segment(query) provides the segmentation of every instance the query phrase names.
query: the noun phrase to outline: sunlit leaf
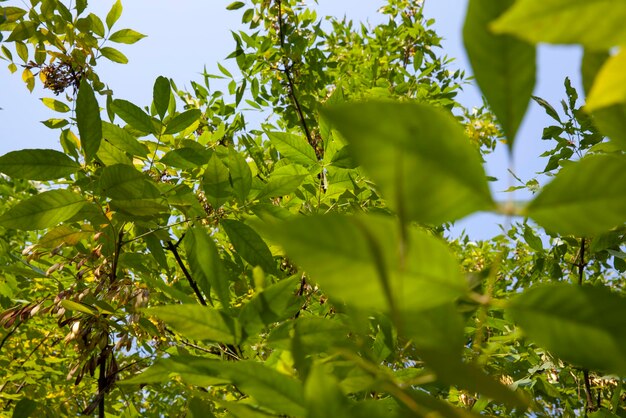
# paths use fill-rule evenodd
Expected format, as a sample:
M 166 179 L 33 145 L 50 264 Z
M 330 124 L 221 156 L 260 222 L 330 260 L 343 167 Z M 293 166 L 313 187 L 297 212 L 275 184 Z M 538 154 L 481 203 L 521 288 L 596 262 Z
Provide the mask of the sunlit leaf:
M 86 202 L 83 196 L 67 190 L 58 189 L 47 191 L 27 199 L 19 203 L 1 216 L 0 217 L 0 225 L 5 227 L 26 230 L 31 230 L 42 229 L 57 226 L 58 224 L 71 218 L 78 213 Z
M 243 156 L 233 148 L 229 148 L 228 155 L 228 165 L 230 176 L 231 185 L 236 198 L 238 199 L 241 204 L 245 203 L 252 186 L 252 173 L 247 162 Z
M 135 43 L 145 37 L 147 36 L 130 29 L 122 29 L 117 31 L 109 36 L 109 40 L 113 42 L 127 44 L 131 44 Z
M 41 149 L 30 149 L 25 150 L 13 151 L 0 157 L 0 171 L 10 177 L 44 181 L 66 177 L 79 170 L 80 166 L 65 154 L 55 150 Z
M 326 115 L 351 144 L 354 157 L 369 173 L 390 205 L 396 210 L 402 219 L 437 224 L 457 219 L 476 211 L 494 209 L 493 203 L 479 155 L 453 117 L 441 110 L 422 104 L 383 102 L 370 102 L 340 106 L 326 110 Z
M 107 13 L 106 20 L 106 24 L 109 29 L 111 29 L 114 24 L 115 24 L 122 14 L 123 8 L 121 1 L 122 0 L 116 0 L 109 12 Z
M 133 156 L 145 157 L 148 153 L 148 148 L 140 142 L 126 130 L 108 122 L 103 122 L 103 138 L 112 145 L 121 150 L 124 151 Z
M 317 158 L 313 149 L 307 142 L 305 139 L 298 135 L 281 132 L 267 132 L 268 137 L 273 146 L 281 153 L 283 157 L 288 159 L 293 162 L 305 166 L 312 165 L 317 163 Z
M 528 290 L 511 301 L 508 312 L 529 337 L 563 359 L 580 366 L 595 370 L 626 375 L 626 298 L 601 287 L 580 286 L 565 284 L 550 284 Z
M 463 33 L 465 47 L 477 82 L 498 119 L 507 138 L 507 144 L 511 152 L 518 129 L 525 114 L 535 84 L 536 58 L 535 48 L 525 42 L 508 35 L 495 35 L 488 28 L 489 23 L 499 16 L 513 4 L 514 0 L 470 0 Z
M 626 68 L 626 49 L 622 48 L 618 53 L 607 60 L 599 71 L 596 77 L 588 97 L 585 107 L 586 111 L 593 111 L 613 105 L 618 104 L 626 104 L 626 71 L 623 70 Z
M 101 48 L 100 49 L 100 53 L 105 57 L 114 62 L 124 64 L 128 63 L 128 58 L 120 51 L 114 48 L 110 47 L 103 47 Z
M 58 111 L 56 112 L 66 113 L 70 111 L 70 107 L 66 104 L 60 101 L 50 98 L 41 98 L 40 100 L 42 101 L 45 106 L 53 110 Z
M 608 49 L 617 45 L 624 44 L 626 40 L 626 28 L 623 24 L 626 19 L 626 4 L 620 0 L 589 0 L 585 1 L 573 0 L 519 0 L 491 26 L 498 33 L 507 33 L 535 43 L 541 42 L 563 44 L 579 44 L 592 49 Z M 602 21 L 602 25 L 597 24 Z
M 145 314 L 157 317 L 183 336 L 192 340 L 205 341 L 211 341 L 229 344 L 237 344 L 241 336 L 241 330 L 238 321 L 230 317 L 221 311 L 208 307 L 200 305 L 195 305 L 186 304 L 182 305 L 171 305 L 155 307 L 144 310 Z

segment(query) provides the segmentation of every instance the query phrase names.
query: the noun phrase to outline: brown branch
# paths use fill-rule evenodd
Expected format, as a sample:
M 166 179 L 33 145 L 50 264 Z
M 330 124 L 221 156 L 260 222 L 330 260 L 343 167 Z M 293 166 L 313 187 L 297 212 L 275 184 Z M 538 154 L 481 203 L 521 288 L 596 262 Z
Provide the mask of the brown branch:
M 283 71 L 287 80 L 289 92 L 289 96 L 291 97 L 303 130 L 310 146 L 315 150 L 317 149 L 314 141 L 307 124 L 300 104 L 295 91 L 295 85 L 291 73 L 291 66 L 286 62 L 289 58 L 285 57 L 285 59 Z M 275 0 L 278 8 L 278 16 L 279 36 L 281 49 L 285 52 L 285 39 L 282 15 L 282 0 Z
M 584 383 L 586 398 L 586 405 L 585 410 L 586 412 L 593 411 L 599 408 L 600 404 L 599 400 L 597 406 L 594 405 L 594 398 L 588 369 L 583 369 Z M 578 261 L 575 265 L 577 266 L 578 270 L 578 282 L 579 286 L 582 286 L 584 281 L 584 270 L 586 266 L 585 257 L 585 238 L 581 238 L 581 242 L 578 257 Z
M 208 305 L 205 299 L 195 281 L 185 266 L 183 261 L 178 252 L 177 246 L 170 241 L 167 241 L 166 245 L 168 250 L 173 254 L 177 262 L 183 273 L 197 297 L 201 305 L 206 306 Z

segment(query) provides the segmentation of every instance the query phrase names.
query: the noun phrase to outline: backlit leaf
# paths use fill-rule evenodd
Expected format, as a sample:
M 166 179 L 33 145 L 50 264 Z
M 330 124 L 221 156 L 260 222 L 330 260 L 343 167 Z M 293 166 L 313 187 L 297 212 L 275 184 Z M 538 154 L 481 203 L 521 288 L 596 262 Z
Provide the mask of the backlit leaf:
M 105 57 L 114 62 L 124 64 L 128 63 L 128 58 L 120 51 L 114 48 L 110 47 L 103 47 L 101 48 L 100 49 L 100 53 Z
M 56 226 L 60 223 L 69 219 L 79 212 L 86 202 L 83 196 L 72 192 L 68 190 L 57 189 L 44 192 L 19 203 L 1 216 L 0 217 L 0 225 L 5 227 L 26 230 L 30 230 L 43 229 Z
M 528 290 L 511 301 L 508 312 L 529 337 L 563 359 L 580 366 L 595 370 L 626 375 L 626 298 L 601 287 L 584 287 L 566 284 L 550 284 Z
M 186 129 L 194 123 L 199 119 L 202 113 L 199 109 L 190 109 L 173 117 L 166 125 L 166 128 L 164 134 L 174 134 L 182 131 Z
M 580 161 L 566 166 L 551 182 L 547 184 L 539 194 L 529 205 L 527 209 L 527 214 L 547 230 L 566 235 L 591 236 L 608 230 L 626 222 L 626 156 L 618 155 L 599 155 L 587 157 Z
M 125 100 L 117 99 L 113 101 L 112 107 L 115 113 L 123 119 L 123 120 L 134 128 L 145 133 L 156 133 L 152 122 L 152 118 L 140 108 L 134 104 Z
M 79 170 L 80 166 L 65 154 L 55 150 L 41 149 L 28 149 L 26 150 L 12 151 L 0 157 L 0 172 L 14 178 L 19 178 L 44 181 L 66 177 Z
M 185 250 L 191 271 L 192 275 L 206 296 L 210 298 L 210 290 L 212 289 L 218 297 L 223 307 L 228 307 L 230 303 L 230 297 L 229 280 L 226 272 L 223 266 L 214 240 L 204 228 L 198 227 L 188 229 L 184 240 Z
M 117 31 L 109 36 L 109 40 L 113 42 L 127 44 L 131 44 L 135 43 L 145 37 L 147 36 L 130 29 L 122 29 Z
M 123 8 L 121 1 L 122 0 L 116 0 L 109 12 L 107 13 L 106 20 L 106 24 L 109 30 L 110 29 L 111 29 L 114 24 L 115 24 L 122 14 Z
M 267 273 L 273 273 L 276 269 L 272 254 L 266 244 L 257 232 L 249 226 L 240 221 L 232 219 L 223 219 L 220 224 L 228 236 L 238 255 L 240 256 L 252 266 L 260 266 Z
M 493 203 L 479 155 L 453 117 L 442 110 L 422 104 L 383 102 L 364 103 L 345 105 L 328 109 L 324 112 L 351 144 L 354 157 L 365 169 L 377 184 L 383 196 L 404 221 L 415 221 L 437 224 L 457 219 L 476 211 L 494 209 Z
M 498 33 L 507 33 L 534 43 L 544 42 L 548 43 L 567 44 L 577 43 L 592 49 L 607 49 L 626 42 L 626 28 L 623 23 L 626 19 L 626 3 L 621 0 L 588 0 L 584 1 L 576 0 L 518 0 L 506 13 L 493 23 L 492 28 Z
M 237 344 L 241 336 L 241 330 L 238 321 L 215 309 L 200 305 L 182 304 L 184 305 L 171 305 L 155 307 L 144 310 L 145 314 L 157 317 L 183 336 L 193 340 L 218 342 L 226 344 Z
M 287 255 L 303 268 L 322 289 L 332 297 L 359 308 L 388 310 L 394 307 L 400 312 L 417 312 L 451 302 L 465 293 L 466 285 L 455 258 L 441 241 L 416 229 L 411 230 L 407 239 L 408 247 L 401 251 L 399 235 L 399 225 L 391 218 L 372 216 L 355 217 L 351 216 L 329 215 L 294 218 L 282 223 L 263 226 L 264 233 L 286 249 Z
M 252 172 L 247 162 L 241 153 L 232 148 L 229 148 L 228 155 L 228 165 L 231 184 L 236 198 L 243 204 L 246 200 L 250 192 L 252 184 Z
M 477 82 L 498 119 L 507 138 L 507 144 L 511 152 L 517 131 L 524 116 L 535 84 L 536 58 L 535 48 L 525 42 L 508 35 L 495 35 L 488 28 L 489 23 L 499 16 L 513 4 L 514 0 L 470 0 L 463 32 L 465 47 Z
M 56 112 L 66 113 L 70 111 L 70 107 L 66 104 L 60 101 L 50 98 L 41 98 L 40 100 L 42 101 L 45 106 L 53 110 L 58 111 Z
M 232 195 L 232 188 L 230 184 L 228 169 L 226 167 L 221 161 L 219 157 L 214 153 L 209 160 L 206 166 L 203 178 L 203 187 L 207 201 L 216 209 L 223 205 Z
M 613 105 L 618 104 L 626 104 L 626 70 L 626 48 L 622 48 L 618 53 L 607 60 L 599 71 L 596 77 L 588 97 L 585 107 L 586 111 L 593 111 Z
M 100 109 L 92 88 L 90 84 L 85 81 L 80 84 L 76 104 L 76 116 L 78 129 L 82 148 L 87 161 L 91 160 L 98 151 L 102 137 L 102 124 L 100 116 Z
M 305 139 L 298 135 L 282 132 L 268 132 L 267 134 L 273 146 L 281 153 L 283 157 L 288 159 L 293 162 L 305 166 L 312 165 L 318 163 L 317 158 L 313 149 L 307 142 Z

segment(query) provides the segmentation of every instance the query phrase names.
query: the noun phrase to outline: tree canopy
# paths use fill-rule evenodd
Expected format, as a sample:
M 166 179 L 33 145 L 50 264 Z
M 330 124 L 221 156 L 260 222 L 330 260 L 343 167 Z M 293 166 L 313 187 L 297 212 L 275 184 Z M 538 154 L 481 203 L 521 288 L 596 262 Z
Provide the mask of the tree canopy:
M 626 227 L 626 105 L 624 3 L 565 0 L 470 0 L 463 34 L 474 77 L 486 100 L 481 109 L 466 109 L 455 97 L 468 79 L 463 71 L 452 71 L 421 1 L 385 0 L 379 11 L 386 19 L 374 26 L 332 17 L 322 19 L 310 6 L 295 0 L 237 0 L 226 7 L 239 15 L 246 29 L 233 33 L 233 71 L 218 63 L 219 74 L 204 73 L 185 90 L 163 75 L 155 80 L 151 103 L 132 103 L 98 76 L 101 59 L 124 64 L 144 34 L 116 25 L 124 7 L 116 0 L 105 17 L 91 13 L 86 0 L 33 0 L 17 5 L 5 0 L 0 8 L 0 55 L 31 91 L 38 82 L 50 93 L 40 101 L 59 115 L 43 123 L 59 138 L 61 149 L 23 149 L 0 156 L 0 410 L 5 417 L 56 416 L 320 417 L 625 416 L 626 336 Z M 511 187 L 529 192 L 528 201 L 494 201 L 482 159 L 498 145 L 511 150 L 529 103 L 540 105 L 554 121 L 540 138 L 550 144 L 544 173 Z M 564 79 L 564 100 L 556 107 L 533 94 L 539 42 L 580 45 L 586 50 L 580 67 L 585 91 L 578 92 Z M 479 242 L 449 233 L 454 222 L 482 210 L 507 215 L 509 220 L 494 239 Z

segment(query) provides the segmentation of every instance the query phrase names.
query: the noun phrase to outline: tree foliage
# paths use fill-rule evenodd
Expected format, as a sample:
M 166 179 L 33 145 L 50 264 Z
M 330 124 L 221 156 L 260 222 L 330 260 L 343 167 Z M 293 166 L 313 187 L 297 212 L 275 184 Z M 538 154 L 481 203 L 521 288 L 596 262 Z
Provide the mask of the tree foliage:
M 626 372 L 626 300 L 624 295 L 626 196 L 623 113 L 626 102 L 622 52 L 624 6 L 618 2 L 470 0 L 464 31 L 466 49 L 488 106 L 471 112 L 454 99 L 466 79 L 462 71 L 452 71 L 420 1 L 389 0 L 378 10 L 386 19 L 376 27 L 335 18 L 320 19 L 314 10 L 294 0 L 232 2 L 227 8 L 238 14 L 248 29 L 233 33 L 235 72 L 217 63 L 219 74 L 204 73 L 188 92 L 163 76 L 155 79 L 152 103 L 134 103 L 108 88 L 97 72 L 98 61 L 128 62 L 116 44 L 134 44 L 145 35 L 115 26 L 124 8 L 118 0 L 103 18 L 89 12 L 86 1 L 32 0 L 24 5 L 0 7 L 1 54 L 11 72 L 20 71 L 29 91 L 39 82 L 52 94 L 41 101 L 60 116 L 43 123 L 59 135 L 61 150 L 25 149 L 0 156 L 0 270 L 0 409 L 13 417 L 86 415 L 115 416 L 467 417 L 481 414 L 511 416 L 625 416 L 623 389 Z M 526 202 L 495 202 L 481 160 L 502 139 L 510 151 L 527 108 L 534 100 L 554 121 L 541 138 L 552 144 L 544 174 L 511 188 L 529 191 Z M 573 43 L 586 47 L 581 70 L 590 105 L 580 105 L 579 94 L 566 79 L 561 111 L 534 95 L 536 42 Z M 478 211 L 502 213 L 514 218 L 499 236 L 479 242 L 449 234 L 452 222 Z M 598 26 L 597 15 L 609 20 Z

